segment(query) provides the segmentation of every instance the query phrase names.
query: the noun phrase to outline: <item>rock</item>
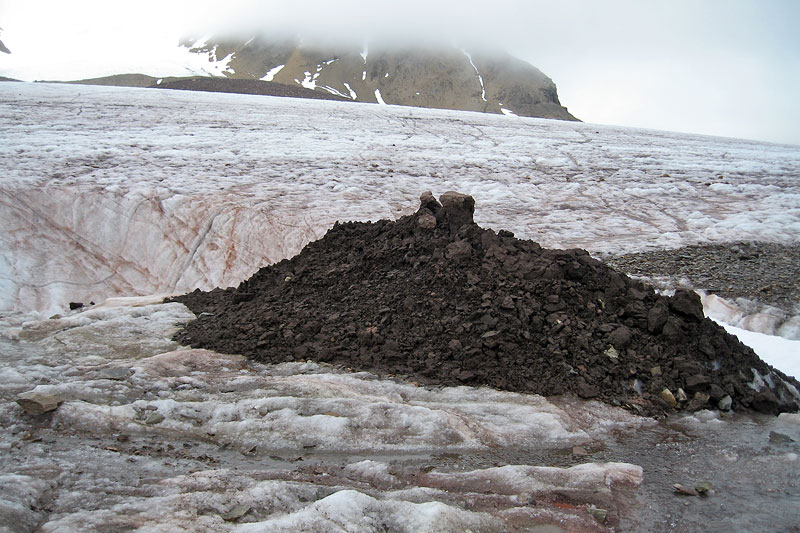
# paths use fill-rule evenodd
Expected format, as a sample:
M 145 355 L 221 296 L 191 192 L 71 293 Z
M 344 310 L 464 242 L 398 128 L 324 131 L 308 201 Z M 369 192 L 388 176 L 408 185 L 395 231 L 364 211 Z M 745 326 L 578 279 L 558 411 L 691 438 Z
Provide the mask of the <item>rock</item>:
M 682 321 L 675 317 L 670 315 L 667 319 L 661 331 L 662 336 L 670 343 L 678 343 L 685 335 L 682 326 Z
M 677 401 L 681 402 L 685 402 L 688 398 L 685 392 L 682 388 L 678 388 L 676 395 L 676 397 Z
M 592 505 L 587 508 L 587 512 L 596 519 L 600 523 L 602 524 L 606 522 L 608 512 L 606 509 L 598 508 Z
M 727 411 L 731 410 L 732 406 L 732 400 L 731 396 L 727 395 L 726 395 L 718 401 L 718 408 L 723 411 Z
M 97 377 L 100 379 L 117 380 L 117 381 L 126 379 L 133 374 L 133 370 L 129 368 L 104 368 L 97 372 Z
M 770 442 L 775 443 L 787 443 L 794 442 L 794 439 L 785 434 L 774 431 L 770 431 L 769 438 Z
M 655 377 L 660 376 L 662 375 L 662 371 L 660 366 L 655 366 L 650 369 L 650 371 L 651 375 Z
M 754 397 L 751 404 L 754 409 L 760 412 L 768 414 L 777 414 L 779 410 L 778 400 L 772 392 L 768 389 L 764 389 L 757 393 Z
M 18 396 L 16 401 L 24 410 L 28 415 L 39 415 L 57 409 L 64 400 L 59 395 L 40 393 L 33 391 L 29 391 Z
M 663 302 L 659 301 L 650 309 L 647 315 L 647 327 L 649 332 L 655 334 L 660 333 L 666 323 L 669 315 L 667 306 Z
M 677 483 L 673 484 L 673 488 L 676 493 L 681 495 L 692 496 L 698 496 L 698 493 L 694 490 Z
M 701 392 L 696 392 L 691 400 L 686 406 L 686 409 L 690 411 L 695 411 L 706 408 L 707 405 L 710 398 L 709 394 Z
M 667 388 L 662 390 L 660 396 L 661 398 L 667 406 L 671 408 L 675 408 L 678 403 L 675 397 L 671 391 Z
M 720 400 L 726 395 L 724 390 L 720 386 L 715 383 L 710 383 L 708 387 L 708 391 L 712 400 L 716 402 Z
M 237 304 L 249 301 L 253 299 L 255 295 L 251 292 L 237 292 L 232 296 L 232 303 Z
M 612 346 L 610 346 L 604 353 L 608 358 L 615 362 L 619 361 L 618 360 L 619 354 L 617 350 Z
M 610 333 L 608 339 L 611 344 L 618 350 L 622 350 L 630 344 L 631 340 L 631 333 L 630 329 L 624 326 L 621 326 Z
M 703 311 L 702 303 L 698 294 L 693 291 L 684 289 L 678 289 L 670 299 L 669 304 L 671 309 L 688 317 L 691 317 L 699 321 L 705 318 Z
M 697 481 L 694 486 L 695 491 L 701 496 L 707 496 L 712 489 L 713 485 L 710 481 Z
M 472 247 L 468 240 L 458 240 L 447 245 L 445 252 L 445 258 L 452 260 L 456 260 L 468 258 L 472 253 Z
M 440 196 L 440 202 L 444 213 L 450 225 L 451 233 L 457 231 L 461 226 L 473 223 L 473 217 L 475 205 L 474 197 L 452 191 L 448 191 Z
M 75 310 L 80 309 L 84 307 L 84 304 L 81 302 L 69 302 L 69 309 L 71 310 Z
M 436 219 L 432 214 L 428 213 L 420 213 L 417 218 L 417 225 L 421 228 L 425 230 L 431 230 L 435 229 L 437 223 Z
M 595 386 L 588 383 L 584 380 L 582 378 L 576 389 L 576 392 L 578 396 L 585 399 L 589 399 L 597 397 L 600 393 L 599 389 Z
M 220 515 L 223 520 L 229 522 L 235 521 L 248 513 L 251 509 L 249 506 L 239 505 L 224 513 Z
M 155 425 L 159 424 L 165 420 L 165 417 L 157 411 L 154 411 L 149 414 L 145 420 L 145 424 L 150 425 Z
M 420 210 L 428 210 L 431 214 L 436 215 L 442 207 L 441 205 L 435 198 L 431 191 L 424 191 L 420 196 Z
M 590 453 L 584 448 L 580 446 L 574 446 L 572 449 L 572 455 L 578 457 L 584 457 L 590 455 Z
M 705 390 L 708 386 L 711 380 L 706 376 L 697 374 L 690 376 L 685 379 L 685 387 L 684 387 L 687 392 L 692 393 Z

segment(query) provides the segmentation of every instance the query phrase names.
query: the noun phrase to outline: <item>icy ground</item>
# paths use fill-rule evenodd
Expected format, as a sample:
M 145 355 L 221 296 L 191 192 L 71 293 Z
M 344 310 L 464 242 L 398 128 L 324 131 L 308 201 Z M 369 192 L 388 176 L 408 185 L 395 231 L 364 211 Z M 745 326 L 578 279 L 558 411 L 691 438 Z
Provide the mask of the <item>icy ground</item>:
M 160 299 L 106 300 L 112 296 L 168 293 L 236 284 L 263 264 L 292 255 L 336 220 L 394 218 L 415 210 L 421 190 L 456 190 L 476 196 L 476 222 L 548 245 L 612 252 L 748 239 L 796 243 L 800 234 L 800 147 L 532 119 L 374 105 L 136 89 L 0 83 L 0 225 L 0 421 L 0 527 L 11 531 L 182 530 L 340 531 L 583 531 L 781 530 L 800 524 L 800 420 L 794 415 L 769 418 L 703 412 L 658 423 L 598 404 L 465 388 L 433 390 L 306 362 L 264 367 L 238 357 L 181 349 L 169 340 L 178 324 L 192 317 L 181 305 L 155 303 Z M 29 390 L 58 393 L 64 401 L 53 413 L 26 416 L 15 398 Z M 671 485 L 714 481 L 715 493 L 707 499 L 674 497 Z M 106 303 L 66 314 L 68 301 Z M 797 343 L 788 342 L 779 356 L 796 363 Z M 718 301 L 707 310 L 736 312 Z
M 800 416 L 725 417 L 706 411 L 661 424 L 602 404 L 462 387 L 431 389 L 311 363 L 290 363 L 274 366 L 251 364 L 241 357 L 180 348 L 169 340 L 178 325 L 192 317 L 181 304 L 154 304 L 155 298 L 122 298 L 60 318 L 31 321 L 17 313 L 3 317 L 0 341 L 0 490 L 0 531 L 258 531 L 439 532 L 484 531 L 690 531 L 778 530 L 800 521 Z M 59 395 L 64 401 L 54 412 L 27 416 L 13 399 L 27 390 Z M 672 495 L 672 483 L 692 484 L 707 479 L 713 481 L 715 493 L 705 500 Z

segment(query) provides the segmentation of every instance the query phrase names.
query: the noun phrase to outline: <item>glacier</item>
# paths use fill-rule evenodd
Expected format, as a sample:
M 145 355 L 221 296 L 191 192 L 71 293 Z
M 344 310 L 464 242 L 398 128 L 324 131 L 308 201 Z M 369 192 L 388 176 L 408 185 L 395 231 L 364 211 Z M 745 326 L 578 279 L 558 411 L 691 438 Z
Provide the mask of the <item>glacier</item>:
M 309 362 L 261 365 L 243 357 L 178 347 L 171 335 L 193 316 L 183 305 L 162 303 L 165 294 L 237 284 L 263 265 L 293 255 L 339 220 L 396 218 L 415 211 L 421 190 L 460 190 L 477 198 L 476 223 L 555 247 L 583 247 L 597 254 L 749 239 L 794 243 L 800 235 L 800 147 L 589 124 L 404 107 L 240 95 L 46 84 L 0 83 L 2 182 L 0 196 L 0 418 L 0 531 L 177 530 L 220 531 L 503 531 L 515 528 L 537 531 L 732 530 L 782 529 L 800 523 L 800 415 L 771 417 L 703 411 L 654 421 L 599 403 L 463 387 L 426 388 L 397 379 Z M 58 395 L 64 403 L 45 415 L 27 415 L 14 400 L 27 391 Z M 695 482 L 700 477 L 714 481 L 715 492 L 705 501 L 671 495 L 671 484 Z M 765 342 L 785 353 L 798 343 L 772 337 Z M 736 311 L 704 295 L 708 311 Z M 84 309 L 67 310 L 71 300 L 87 303 Z
M 0 308 L 58 313 L 69 301 L 102 302 L 106 297 L 181 292 L 236 284 L 264 265 L 296 254 L 308 241 L 318 238 L 337 220 L 395 218 L 414 211 L 420 191 L 460 190 L 477 198 L 476 222 L 485 227 L 507 230 L 551 248 L 581 247 L 594 252 L 619 252 L 738 240 L 796 242 L 800 233 L 800 149 L 795 146 L 578 123 L 393 106 L 108 87 L 0 83 L 0 117 L 4 124 L 0 152 L 4 167 L 0 220 L 7 230 L 0 235 Z

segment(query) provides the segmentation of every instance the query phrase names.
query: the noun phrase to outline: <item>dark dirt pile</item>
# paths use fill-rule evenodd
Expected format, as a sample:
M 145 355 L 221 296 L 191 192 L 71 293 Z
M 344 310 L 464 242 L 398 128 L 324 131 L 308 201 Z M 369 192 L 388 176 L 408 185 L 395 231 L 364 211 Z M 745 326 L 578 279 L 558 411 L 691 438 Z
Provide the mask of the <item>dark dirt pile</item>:
M 700 299 L 693 292 L 681 291 L 668 298 L 601 263 L 582 250 L 544 250 L 535 242 L 515 239 L 510 232 L 486 230 L 473 223 L 474 199 L 453 192 L 442 195 L 440 205 L 430 193 L 422 194 L 420 211 L 397 221 L 337 223 L 321 240 L 310 243 L 297 257 L 263 268 L 236 288 L 197 291 L 174 299 L 187 305 L 198 317 L 176 336 L 181 343 L 228 353 L 239 353 L 267 363 L 309 359 L 440 385 L 485 385 L 500 389 L 546 395 L 574 394 L 653 414 L 669 409 L 734 408 L 773 413 L 798 410 L 800 384 L 762 362 L 753 351 L 703 315 Z

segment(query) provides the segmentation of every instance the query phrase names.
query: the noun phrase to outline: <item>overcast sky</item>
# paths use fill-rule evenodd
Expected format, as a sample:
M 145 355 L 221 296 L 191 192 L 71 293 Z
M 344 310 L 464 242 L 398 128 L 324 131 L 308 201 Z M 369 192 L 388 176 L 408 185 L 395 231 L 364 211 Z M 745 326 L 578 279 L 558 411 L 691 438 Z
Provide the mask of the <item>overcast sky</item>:
M 0 54 L 0 75 L 30 79 L 68 79 L 134 71 L 157 75 L 178 74 L 185 57 L 175 45 L 180 36 L 219 29 L 292 29 L 304 34 L 392 35 L 414 40 L 429 38 L 455 39 L 468 45 L 495 45 L 537 66 L 556 82 L 562 104 L 584 121 L 774 141 L 800 144 L 800 30 L 800 0 L 493 0 L 488 2 L 420 0 L 296 0 L 291 2 L 262 0 L 140 0 L 133 2 L 102 0 L 0 0 L 0 38 L 13 54 Z

